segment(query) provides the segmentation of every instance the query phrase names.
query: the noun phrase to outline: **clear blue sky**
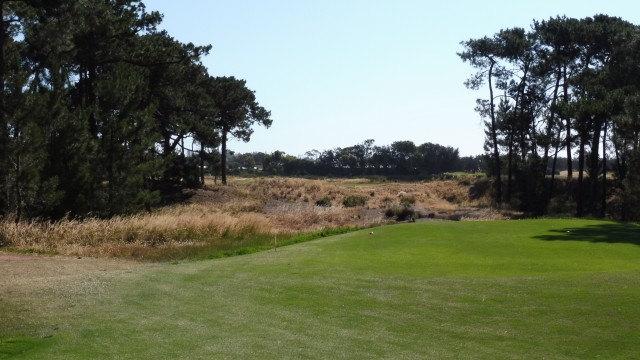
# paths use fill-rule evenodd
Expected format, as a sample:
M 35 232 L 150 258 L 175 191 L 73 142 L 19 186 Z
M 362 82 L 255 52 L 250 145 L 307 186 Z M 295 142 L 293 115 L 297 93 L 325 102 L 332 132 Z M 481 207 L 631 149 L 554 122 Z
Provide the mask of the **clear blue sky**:
M 229 149 L 240 152 L 281 150 L 292 155 L 301 155 L 312 149 L 323 150 L 353 145 L 372 138 L 378 145 L 387 145 L 398 140 L 412 140 L 418 145 L 427 142 L 459 148 L 461 155 L 481 155 L 484 138 L 481 120 L 474 110 L 475 99 L 486 94 L 466 89 L 462 83 L 474 72 L 469 65 L 461 62 L 456 53 L 462 50 L 460 41 L 492 35 L 501 29 L 518 26 L 529 29 L 534 19 L 541 20 L 560 15 L 579 18 L 601 14 L 620 17 L 635 24 L 640 24 L 640 2 L 633 0 L 590 1 L 586 0 L 495 1 L 359 0 L 143 0 L 149 10 L 157 10 L 165 15 L 162 27 L 179 41 L 213 45 L 212 52 L 202 60 L 213 76 L 233 76 L 246 80 L 249 88 L 255 91 L 259 103 L 272 112 L 273 126 L 269 129 L 257 128 L 249 143 L 230 142 Z

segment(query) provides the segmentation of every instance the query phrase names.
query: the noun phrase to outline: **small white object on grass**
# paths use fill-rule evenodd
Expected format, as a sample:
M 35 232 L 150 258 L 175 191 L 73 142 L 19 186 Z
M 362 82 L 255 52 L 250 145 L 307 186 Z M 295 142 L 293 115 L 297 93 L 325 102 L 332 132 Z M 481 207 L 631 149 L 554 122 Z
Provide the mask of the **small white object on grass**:
M 370 233 L 369 231 L 369 235 L 373 235 L 374 233 L 372 230 Z

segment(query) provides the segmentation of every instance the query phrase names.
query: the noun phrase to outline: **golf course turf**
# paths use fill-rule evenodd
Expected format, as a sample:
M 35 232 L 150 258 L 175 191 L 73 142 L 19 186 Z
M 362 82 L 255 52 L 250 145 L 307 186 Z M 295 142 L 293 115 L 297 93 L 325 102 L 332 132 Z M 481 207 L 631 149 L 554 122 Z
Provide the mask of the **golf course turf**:
M 7 294 L 0 296 L 0 358 L 50 359 L 99 358 L 174 359 L 299 359 L 303 358 L 394 359 L 632 359 L 640 355 L 640 227 L 636 225 L 594 220 L 546 219 L 540 220 L 412 223 L 364 230 L 244 256 L 193 262 L 151 264 L 66 278 L 25 294 L 17 284 L 12 289 L 28 300 L 19 302 Z

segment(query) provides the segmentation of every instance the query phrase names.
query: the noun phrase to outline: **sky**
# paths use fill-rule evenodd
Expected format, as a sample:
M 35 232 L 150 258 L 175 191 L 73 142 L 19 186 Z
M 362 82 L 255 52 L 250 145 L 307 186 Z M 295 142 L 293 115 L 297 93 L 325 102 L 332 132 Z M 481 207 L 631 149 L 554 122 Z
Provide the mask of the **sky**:
M 475 72 L 470 65 L 461 61 L 457 54 L 464 50 L 460 42 L 492 35 L 502 29 L 517 27 L 530 28 L 533 21 L 558 16 L 581 18 L 601 14 L 620 17 L 635 24 L 640 24 L 640 2 L 633 0 L 591 0 L 485 1 L 369 0 L 142 0 L 148 11 L 159 11 L 165 15 L 161 27 L 180 42 L 213 46 L 212 51 L 201 60 L 212 76 L 232 76 L 246 80 L 247 87 L 254 91 L 261 106 L 271 111 L 272 127 L 257 127 L 249 142 L 231 141 L 227 147 L 234 152 L 271 152 L 279 150 L 298 157 L 311 150 L 321 151 L 358 144 L 372 138 L 376 145 L 389 145 L 395 141 L 411 140 L 417 145 L 429 142 L 457 148 L 462 157 L 483 154 L 484 131 L 481 118 L 474 110 L 476 98 L 486 97 L 485 92 L 466 89 L 463 82 Z

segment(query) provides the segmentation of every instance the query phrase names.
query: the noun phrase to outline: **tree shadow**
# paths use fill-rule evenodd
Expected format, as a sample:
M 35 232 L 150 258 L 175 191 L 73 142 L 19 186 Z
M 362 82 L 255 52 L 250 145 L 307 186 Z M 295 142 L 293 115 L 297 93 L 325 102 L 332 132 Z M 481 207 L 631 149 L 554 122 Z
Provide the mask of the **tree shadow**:
M 599 224 L 588 225 L 581 227 L 570 227 L 562 229 L 555 229 L 544 235 L 535 236 L 534 238 L 547 241 L 583 241 L 597 243 L 624 243 L 638 245 L 640 246 L 640 225 L 629 223 L 603 223 Z

